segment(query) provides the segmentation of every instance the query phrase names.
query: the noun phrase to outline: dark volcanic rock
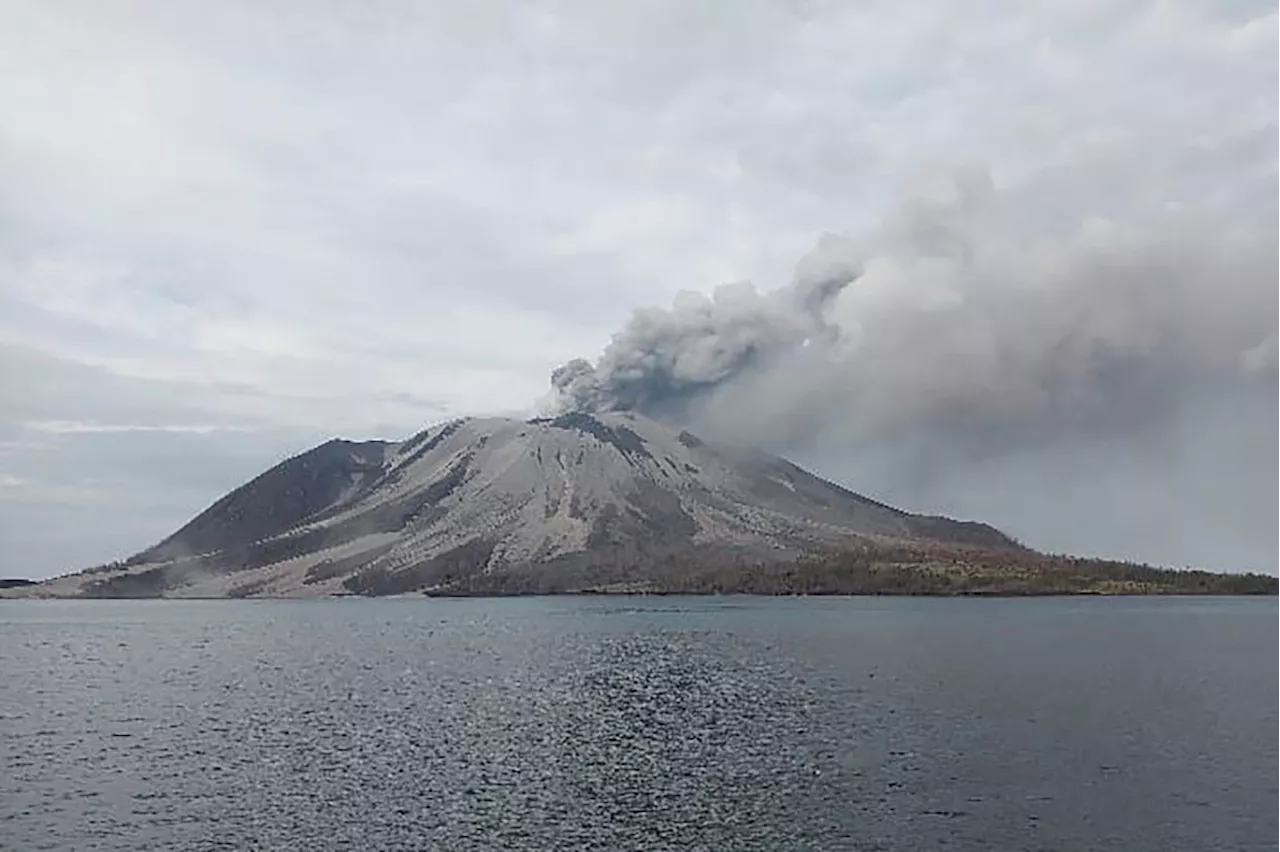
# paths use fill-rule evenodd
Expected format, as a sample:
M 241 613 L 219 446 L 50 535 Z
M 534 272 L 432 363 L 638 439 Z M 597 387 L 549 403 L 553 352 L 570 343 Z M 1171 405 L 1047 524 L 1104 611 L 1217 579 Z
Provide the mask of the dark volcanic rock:
M 381 442 L 356 443 L 335 439 L 281 463 L 223 497 L 167 539 L 139 556 L 147 561 L 157 561 L 244 547 L 254 542 L 287 532 L 304 522 L 331 511 L 340 503 L 348 502 L 360 496 L 363 485 L 370 484 L 382 470 L 382 464 L 388 444 Z

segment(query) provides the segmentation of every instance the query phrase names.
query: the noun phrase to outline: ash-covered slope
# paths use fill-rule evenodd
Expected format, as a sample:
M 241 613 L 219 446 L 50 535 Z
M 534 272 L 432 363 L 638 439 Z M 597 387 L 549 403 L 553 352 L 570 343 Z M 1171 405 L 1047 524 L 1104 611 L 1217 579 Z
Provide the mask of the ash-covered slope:
M 120 596 L 384 594 L 474 588 L 478 577 L 524 573 L 532 579 L 528 587 L 546 591 L 581 589 L 583 577 L 615 584 L 639 577 L 657 560 L 703 555 L 720 559 L 781 559 L 895 542 L 926 542 L 1017 549 L 1015 542 L 988 526 L 906 513 L 845 490 L 775 456 L 710 445 L 693 436 L 630 413 L 565 416 L 535 421 L 471 418 L 435 426 L 399 444 L 332 441 L 284 462 L 221 499 L 165 541 L 125 562 L 50 581 L 44 592 Z

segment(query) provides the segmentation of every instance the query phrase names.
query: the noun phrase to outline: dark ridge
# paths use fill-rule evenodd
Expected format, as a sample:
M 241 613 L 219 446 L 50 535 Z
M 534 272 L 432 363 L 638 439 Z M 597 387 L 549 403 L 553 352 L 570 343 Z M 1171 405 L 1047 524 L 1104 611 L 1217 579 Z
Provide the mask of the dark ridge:
M 436 428 L 435 424 L 422 430 L 414 435 L 402 444 L 400 448 L 400 453 L 408 453 L 425 441 L 430 437 L 432 432 Z M 444 428 L 447 428 L 449 424 L 445 424 Z
M 367 534 L 398 532 L 411 523 L 426 525 L 438 518 L 437 504 L 451 494 L 464 481 L 470 456 L 459 461 L 440 479 L 401 500 L 381 507 L 369 514 L 335 523 L 298 529 L 268 539 L 237 543 L 198 557 L 179 560 L 140 573 L 105 579 L 86 587 L 86 595 L 96 597 L 157 597 L 167 590 L 181 585 L 199 571 L 209 570 L 224 573 L 252 570 L 311 553 L 345 544 Z
M 367 534 L 397 532 L 414 522 L 425 525 L 439 516 L 432 510 L 463 482 L 471 456 L 457 462 L 442 478 L 396 502 L 381 506 L 367 515 L 335 523 L 296 530 L 273 538 L 230 546 L 198 560 L 201 566 L 225 572 L 249 570 L 347 543 Z
M 550 420 L 549 425 L 558 428 L 577 431 L 591 436 L 604 443 L 614 446 L 625 456 L 629 458 L 633 455 L 643 456 L 652 460 L 653 457 L 638 434 L 626 427 L 610 427 L 587 413 L 573 412 Z
M 368 530 L 352 530 L 348 524 L 320 526 L 295 531 L 275 538 L 230 547 L 196 560 L 202 566 L 222 572 L 231 572 L 256 569 L 281 561 L 343 544 Z
M 36 581 L 18 578 L 0 578 L 0 589 L 18 588 L 38 585 Z
M 433 482 L 414 495 L 411 507 L 402 516 L 398 529 L 402 529 L 414 521 L 422 519 L 426 510 L 433 508 L 457 489 L 465 481 L 469 466 L 473 458 L 471 453 L 462 458 L 439 479 Z
M 403 453 L 410 452 L 423 441 L 430 437 L 432 430 L 436 427 L 432 426 L 426 428 L 415 434 L 407 440 L 401 445 L 400 450 Z
M 449 586 L 460 583 L 485 569 L 494 549 L 494 543 L 477 538 L 430 559 L 404 568 L 373 567 L 349 577 L 342 585 L 350 591 L 367 596 L 381 596 L 407 593 L 428 587 Z
M 143 561 L 165 561 L 213 551 L 279 535 L 330 508 L 351 486 L 353 479 L 381 469 L 387 445 L 383 442 L 354 443 L 335 439 L 281 463 L 220 499 L 173 535 L 134 558 L 134 564 Z
M 421 445 L 407 457 L 400 461 L 393 472 L 387 479 L 394 482 L 401 477 L 401 471 L 422 458 L 460 428 L 466 419 L 457 419 L 448 423 L 441 427 L 439 432 L 428 440 L 424 435 L 429 435 L 430 430 L 420 433 L 412 441 L 421 439 Z M 410 448 L 407 443 L 405 449 Z
M 327 559 L 311 567 L 307 572 L 303 581 L 307 586 L 320 582 L 349 574 L 361 570 L 374 563 L 379 558 L 394 547 L 394 543 L 370 549 L 357 554 L 337 559 Z

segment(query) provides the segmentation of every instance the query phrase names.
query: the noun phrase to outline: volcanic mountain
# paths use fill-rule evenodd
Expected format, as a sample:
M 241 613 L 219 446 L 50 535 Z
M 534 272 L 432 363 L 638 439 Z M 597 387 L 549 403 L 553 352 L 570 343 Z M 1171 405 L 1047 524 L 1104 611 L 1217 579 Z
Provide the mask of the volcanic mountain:
M 1084 562 L 1044 558 L 984 524 L 907 513 L 846 490 L 776 456 L 715 444 L 634 414 L 572 414 L 546 419 L 465 418 L 431 427 L 401 443 L 331 441 L 281 463 L 223 497 L 165 540 L 129 559 L 5 593 L 24 596 L 203 597 L 530 593 L 608 591 L 809 591 L 938 592 L 1043 590 L 1045 571 L 1072 586 Z M 1132 582 L 1125 566 L 1108 562 L 1105 582 Z

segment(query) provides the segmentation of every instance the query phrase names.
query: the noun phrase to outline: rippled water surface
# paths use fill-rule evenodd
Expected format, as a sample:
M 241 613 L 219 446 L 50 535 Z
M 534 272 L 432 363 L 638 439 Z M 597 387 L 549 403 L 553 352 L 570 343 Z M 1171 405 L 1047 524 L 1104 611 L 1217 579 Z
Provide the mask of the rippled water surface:
M 1275 849 L 1277 834 L 1277 608 L 1274 600 L 1211 599 L 893 600 L 884 599 L 564 598 L 487 600 L 338 600 L 307 602 L 0 602 L 0 848 L 8 850 L 401 849 L 804 850 L 877 849 L 1140 850 Z

